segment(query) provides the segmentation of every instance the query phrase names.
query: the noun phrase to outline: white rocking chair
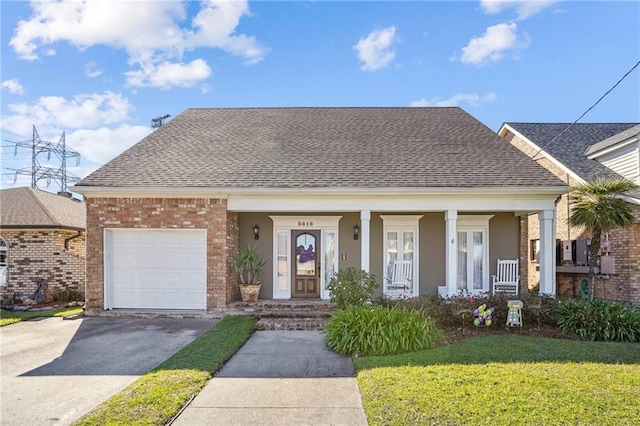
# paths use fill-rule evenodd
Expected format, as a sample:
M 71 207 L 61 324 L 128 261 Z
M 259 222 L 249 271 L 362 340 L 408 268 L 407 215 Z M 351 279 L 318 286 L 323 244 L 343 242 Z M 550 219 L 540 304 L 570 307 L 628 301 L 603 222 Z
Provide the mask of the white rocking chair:
M 388 296 L 396 297 L 405 295 L 412 292 L 413 285 L 412 282 L 412 269 L 413 261 L 409 260 L 399 260 L 394 262 L 392 274 L 392 278 L 384 277 L 385 283 L 384 294 Z
M 493 294 L 500 292 L 518 295 L 519 291 L 519 260 L 504 260 L 498 259 L 497 270 L 497 275 L 492 275 L 493 279 Z

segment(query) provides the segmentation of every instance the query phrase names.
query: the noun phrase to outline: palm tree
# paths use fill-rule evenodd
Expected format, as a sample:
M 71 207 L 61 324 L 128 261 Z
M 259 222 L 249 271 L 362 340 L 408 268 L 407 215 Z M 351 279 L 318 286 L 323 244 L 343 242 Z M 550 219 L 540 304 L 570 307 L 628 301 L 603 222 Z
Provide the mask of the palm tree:
M 594 295 L 595 269 L 600 257 L 598 253 L 601 247 L 602 234 L 619 227 L 629 227 L 635 223 L 633 211 L 629 203 L 620 197 L 640 187 L 629 180 L 621 178 L 609 180 L 598 180 L 581 184 L 572 188 L 569 193 L 572 210 L 569 220 L 571 226 L 584 226 L 591 235 L 591 241 L 588 279 L 590 284 L 589 295 L 592 301 Z

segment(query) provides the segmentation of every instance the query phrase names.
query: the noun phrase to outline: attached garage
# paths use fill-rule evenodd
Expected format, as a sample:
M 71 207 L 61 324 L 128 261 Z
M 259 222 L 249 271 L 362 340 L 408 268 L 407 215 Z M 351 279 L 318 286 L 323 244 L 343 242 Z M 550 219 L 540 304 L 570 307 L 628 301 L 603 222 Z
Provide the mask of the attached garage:
M 160 229 L 110 229 L 105 231 L 105 309 L 117 308 L 140 309 L 206 309 L 206 249 L 206 230 Z

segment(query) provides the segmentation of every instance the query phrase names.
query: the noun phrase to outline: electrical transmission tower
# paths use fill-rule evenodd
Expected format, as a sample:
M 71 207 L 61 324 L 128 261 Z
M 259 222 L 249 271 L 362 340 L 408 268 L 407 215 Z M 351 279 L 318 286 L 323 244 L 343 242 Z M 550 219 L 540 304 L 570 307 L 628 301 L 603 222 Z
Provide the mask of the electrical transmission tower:
M 8 168 L 14 177 L 14 185 L 19 175 L 24 175 L 31 176 L 31 187 L 35 189 L 39 188 L 38 183 L 45 180 L 48 188 L 52 181 L 60 186 L 60 191 L 67 192 L 67 183 L 79 182 L 80 178 L 67 171 L 67 160 L 71 159 L 75 159 L 75 166 L 79 165 L 80 161 L 80 154 L 66 145 L 65 134 L 64 130 L 57 143 L 42 140 L 39 135 L 34 124 L 33 129 L 32 141 L 11 141 L 4 138 L 2 148 L 13 148 L 15 158 L 19 148 L 31 150 L 31 168 L 28 167 L 19 169 Z M 58 167 L 51 167 L 50 161 L 53 155 L 57 161 Z M 46 155 L 48 163 L 42 164 L 41 160 Z

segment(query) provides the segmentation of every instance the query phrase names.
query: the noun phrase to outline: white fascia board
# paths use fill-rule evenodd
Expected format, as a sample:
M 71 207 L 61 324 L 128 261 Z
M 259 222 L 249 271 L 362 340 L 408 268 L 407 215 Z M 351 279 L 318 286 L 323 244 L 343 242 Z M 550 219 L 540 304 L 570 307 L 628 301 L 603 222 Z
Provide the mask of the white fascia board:
M 587 156 L 587 158 L 592 159 L 596 159 L 599 157 L 609 154 L 633 144 L 638 142 L 638 135 L 635 135 L 626 140 L 620 142 L 616 144 L 595 152 Z
M 498 135 L 504 138 L 507 131 L 511 132 L 532 148 L 537 152 L 544 155 L 546 159 L 547 159 L 562 170 L 568 174 L 573 178 L 580 183 L 585 183 L 586 181 L 572 170 L 556 159 L 551 155 L 536 144 L 520 133 L 507 124 L 503 124 L 503 126 L 499 131 Z
M 402 195 L 409 196 L 446 196 L 461 197 L 482 195 L 487 197 L 498 196 L 545 196 L 559 195 L 567 192 L 569 186 L 523 187 L 460 187 L 408 188 L 404 187 L 394 188 L 226 188 L 204 187 L 113 187 L 75 186 L 70 189 L 87 197 L 96 198 L 211 198 L 226 199 L 232 196 L 276 196 L 280 195 L 313 196 L 370 196 L 381 197 Z
M 431 195 L 399 194 L 383 196 L 371 195 L 347 195 L 343 194 L 323 195 L 302 194 L 296 195 L 230 195 L 227 201 L 228 211 L 249 212 L 263 211 L 272 212 L 355 212 L 364 210 L 390 212 L 417 212 L 455 210 L 468 212 L 505 211 L 509 212 L 520 211 L 534 211 L 554 209 L 557 195 L 527 195 L 516 196 L 512 194 L 496 195 L 466 193 L 462 195 Z

